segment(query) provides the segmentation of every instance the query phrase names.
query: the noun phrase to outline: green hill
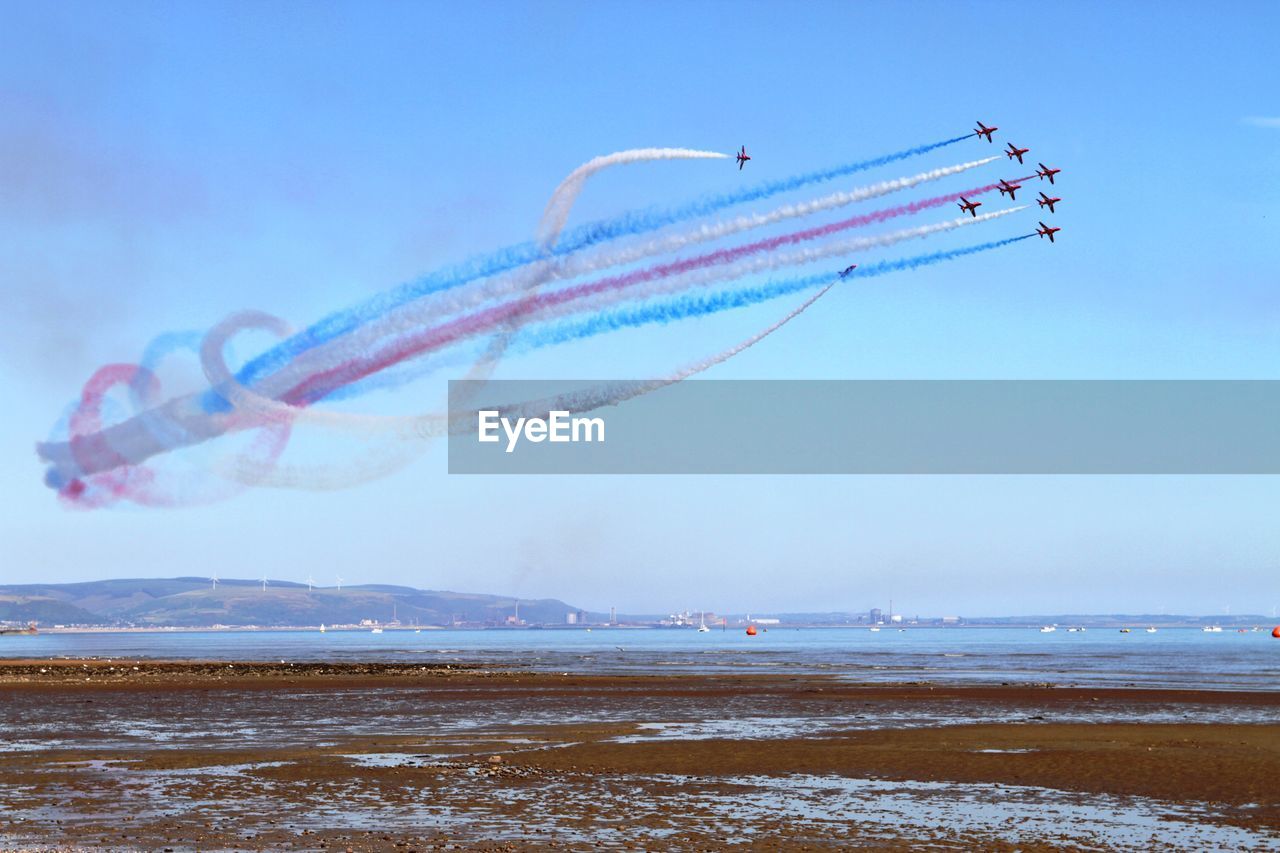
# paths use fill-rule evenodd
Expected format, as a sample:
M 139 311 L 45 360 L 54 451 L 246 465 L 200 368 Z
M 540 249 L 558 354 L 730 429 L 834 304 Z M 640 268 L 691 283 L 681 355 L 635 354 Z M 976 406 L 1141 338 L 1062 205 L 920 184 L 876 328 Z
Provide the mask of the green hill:
M 164 579 L 122 579 L 78 583 L 0 586 L 0 621 L 23 622 L 33 620 L 43 624 L 166 626 L 274 626 L 358 623 L 366 619 L 385 624 L 397 619 L 403 624 L 448 625 L 458 621 L 474 624 L 501 624 L 515 612 L 517 599 L 511 597 L 426 590 L 386 585 L 365 585 L 308 589 L 306 584 L 269 580 L 264 590 L 260 581 L 237 579 L 220 580 L 216 585 L 206 578 L 184 577 Z M 564 624 L 566 614 L 577 609 L 555 599 L 519 600 L 519 617 L 528 623 Z

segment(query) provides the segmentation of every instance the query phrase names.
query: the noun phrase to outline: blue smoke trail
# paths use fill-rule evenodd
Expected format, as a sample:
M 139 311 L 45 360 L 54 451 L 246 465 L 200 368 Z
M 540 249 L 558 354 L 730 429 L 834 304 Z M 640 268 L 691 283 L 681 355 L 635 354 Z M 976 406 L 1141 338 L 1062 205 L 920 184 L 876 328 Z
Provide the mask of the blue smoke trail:
M 552 249 L 546 250 L 531 241 L 511 246 L 435 272 L 382 293 L 356 306 L 330 315 L 284 341 L 247 363 L 236 375 L 238 382 L 248 385 L 279 369 L 300 354 L 334 339 L 413 300 L 478 279 L 502 273 L 541 259 L 566 255 L 610 239 L 641 234 L 738 204 L 748 202 L 877 167 L 932 151 L 968 138 L 973 134 L 912 148 L 868 160 L 843 165 L 707 197 L 679 206 L 626 213 L 612 219 L 576 227 L 566 232 Z M 207 411 L 223 410 L 229 405 L 220 396 L 210 393 L 201 401 Z
M 765 283 L 761 285 L 708 294 L 688 295 L 667 302 L 614 311 L 585 319 L 561 323 L 539 330 L 521 332 L 512 350 L 524 351 L 566 343 L 613 331 L 657 323 L 665 325 L 675 321 L 704 316 L 731 309 L 745 307 L 830 283 L 835 275 L 829 271 L 812 275 Z M 876 263 L 857 267 L 845 279 L 876 277 L 895 272 L 911 270 L 1002 247 L 1030 238 L 1034 233 L 1012 238 L 944 251 Z

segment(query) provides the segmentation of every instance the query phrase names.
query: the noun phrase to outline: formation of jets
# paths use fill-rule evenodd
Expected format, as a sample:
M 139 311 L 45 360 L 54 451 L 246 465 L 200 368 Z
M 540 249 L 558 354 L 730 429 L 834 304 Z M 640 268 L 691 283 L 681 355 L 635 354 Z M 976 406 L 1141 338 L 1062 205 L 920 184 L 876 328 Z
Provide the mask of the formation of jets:
M 739 168 L 740 172 L 746 161 L 750 160 L 751 158 L 745 151 L 745 145 L 743 145 L 740 151 L 736 156 Z
M 1016 201 L 1016 192 L 1022 187 L 1021 183 L 1015 183 L 1001 178 L 996 187 L 1001 195 L 1008 195 L 1010 199 Z M 1055 184 L 1054 176 L 1061 172 L 1061 169 L 1050 167 L 1041 162 L 1037 164 L 1036 177 L 1041 180 L 1048 179 L 1051 185 Z M 1036 201 L 1040 208 L 1048 208 L 1050 213 L 1056 213 L 1055 205 L 1063 199 L 1056 197 L 1052 197 L 1041 191 Z M 1023 156 L 1029 152 L 1030 148 L 1020 148 L 1009 142 L 1004 152 L 1009 160 L 1016 158 L 1019 164 L 1023 164 Z M 988 127 L 979 120 L 973 134 L 981 140 L 984 136 L 989 143 L 993 141 L 993 134 L 999 128 L 995 126 Z M 1063 229 L 1049 226 L 1040 221 L 1036 233 L 1041 237 L 1048 237 L 1053 243 L 1055 233 Z M 961 195 L 960 209 L 976 218 L 976 208 L 981 206 L 981 202 L 970 202 Z

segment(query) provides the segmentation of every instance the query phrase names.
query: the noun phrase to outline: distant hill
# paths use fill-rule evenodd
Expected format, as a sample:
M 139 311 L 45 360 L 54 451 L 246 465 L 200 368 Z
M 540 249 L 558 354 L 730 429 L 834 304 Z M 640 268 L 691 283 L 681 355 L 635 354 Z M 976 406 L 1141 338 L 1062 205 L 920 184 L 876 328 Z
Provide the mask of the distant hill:
M 515 613 L 516 597 L 425 590 L 378 584 L 308 589 L 306 584 L 269 580 L 264 590 L 260 581 L 229 579 L 214 584 L 205 578 L 182 577 L 165 579 L 124 579 L 65 584 L 40 584 L 0 586 L 0 621 L 17 622 L 37 621 L 42 624 L 165 626 L 273 626 L 359 623 L 367 618 L 385 624 L 397 618 L 402 624 L 449 625 L 457 621 L 475 624 L 500 624 Z M 565 624 L 567 614 L 578 609 L 555 599 L 518 599 L 520 618 L 529 623 Z

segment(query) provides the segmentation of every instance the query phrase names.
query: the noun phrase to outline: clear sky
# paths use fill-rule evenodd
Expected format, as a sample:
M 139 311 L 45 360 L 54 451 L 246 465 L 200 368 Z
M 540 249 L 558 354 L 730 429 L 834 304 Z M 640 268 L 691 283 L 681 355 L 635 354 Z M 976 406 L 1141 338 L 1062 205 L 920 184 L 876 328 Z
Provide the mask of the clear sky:
M 1000 253 L 836 290 L 797 321 L 709 375 L 726 378 L 1280 378 L 1280 65 L 1273 59 L 1280 7 L 1266 2 L 1215 5 L 947 3 L 17 3 L 0 0 L 0 388 L 0 583 L 184 574 L 331 579 L 559 598 L 596 610 L 884 608 L 935 615 L 1059 611 L 1270 612 L 1280 598 L 1280 479 L 1238 477 L 803 477 L 449 478 L 440 449 L 386 478 L 337 492 L 254 490 L 211 506 L 67 512 L 44 485 L 34 451 L 98 365 L 132 361 L 158 332 L 206 328 L 236 309 L 262 308 L 299 325 L 446 263 L 529 238 L 551 190 L 576 165 L 598 154 L 647 145 L 750 150 L 755 158 L 740 176 L 730 163 L 671 163 L 615 169 L 589 184 L 572 222 L 959 136 L 979 118 L 1062 169 L 1058 245 L 1028 240 Z M 646 376 L 714 351 L 785 310 L 773 305 L 736 316 L 636 332 L 504 363 L 500 376 Z M 997 147 L 970 139 L 940 153 L 838 183 L 840 189 L 988 154 Z M 412 409 L 441 398 L 443 375 L 389 396 L 357 399 L 356 411 Z M 1030 216 L 984 227 L 983 238 L 1029 231 Z

